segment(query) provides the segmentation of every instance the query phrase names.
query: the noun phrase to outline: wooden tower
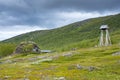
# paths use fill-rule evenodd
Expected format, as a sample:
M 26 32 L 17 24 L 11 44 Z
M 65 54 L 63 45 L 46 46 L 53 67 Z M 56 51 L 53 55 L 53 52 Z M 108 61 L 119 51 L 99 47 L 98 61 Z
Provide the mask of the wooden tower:
M 102 25 L 100 28 L 101 31 L 100 40 L 99 46 L 107 46 L 111 45 L 111 39 L 110 38 L 108 29 L 109 29 L 108 25 Z

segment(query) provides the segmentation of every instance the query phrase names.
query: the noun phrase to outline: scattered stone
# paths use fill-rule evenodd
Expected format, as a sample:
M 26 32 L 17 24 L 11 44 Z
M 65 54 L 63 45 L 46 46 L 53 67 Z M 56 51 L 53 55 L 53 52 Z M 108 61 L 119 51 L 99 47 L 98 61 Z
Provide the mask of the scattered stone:
M 8 60 L 4 61 L 4 63 L 13 63 L 13 61 L 11 60 Z
M 51 56 L 52 59 L 57 59 L 61 56 L 59 55 L 54 55 L 56 56 Z M 49 56 L 49 58 L 50 58 L 50 57 Z
M 37 58 L 29 58 L 29 61 L 33 61 L 37 60 Z
M 4 76 L 4 79 L 8 79 L 12 76 Z
M 113 53 L 112 56 L 116 56 L 120 55 L 120 52 L 115 52 L 117 53 Z
M 20 79 L 16 79 L 19 80 L 31 80 L 27 78 L 22 78 Z
M 78 64 L 76 65 L 77 69 L 83 69 L 83 66 L 82 66 Z
M 96 69 L 95 67 L 91 66 L 89 66 L 88 69 L 90 71 L 92 71 Z
M 54 80 L 58 80 L 57 76 L 56 78 L 55 76 Z
M 65 80 L 65 77 L 59 77 L 59 79 L 57 80 Z
M 27 78 L 26 78 L 23 80 L 31 80 Z
M 76 65 L 77 69 L 82 69 L 90 71 L 92 71 L 98 68 L 95 67 L 93 66 L 87 66 L 89 67 L 83 66 L 82 66 L 79 64 Z
M 44 59 L 48 57 L 46 56 L 37 56 L 37 58 L 42 59 Z
M 54 80 L 66 80 L 65 77 L 58 77 L 60 78 L 55 77 Z
M 41 59 L 43 60 L 38 60 L 34 62 L 30 63 L 33 64 L 39 64 L 39 63 L 48 61 L 48 62 L 53 60 L 51 59 Z
M 66 53 L 61 56 L 64 56 L 68 57 L 72 56 L 73 53 L 69 52 L 71 53 Z

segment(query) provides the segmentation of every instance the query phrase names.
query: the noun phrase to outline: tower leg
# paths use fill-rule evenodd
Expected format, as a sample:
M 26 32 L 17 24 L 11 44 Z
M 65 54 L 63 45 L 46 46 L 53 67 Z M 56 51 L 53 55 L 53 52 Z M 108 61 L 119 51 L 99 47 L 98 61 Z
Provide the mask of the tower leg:
M 100 41 L 100 46 L 104 46 L 103 34 L 103 30 L 101 30 Z
M 105 30 L 106 32 L 105 44 L 105 46 L 108 46 L 109 44 L 108 38 L 109 36 L 108 30 Z
M 106 30 L 106 40 L 105 44 L 106 46 L 111 45 L 111 42 L 108 30 Z

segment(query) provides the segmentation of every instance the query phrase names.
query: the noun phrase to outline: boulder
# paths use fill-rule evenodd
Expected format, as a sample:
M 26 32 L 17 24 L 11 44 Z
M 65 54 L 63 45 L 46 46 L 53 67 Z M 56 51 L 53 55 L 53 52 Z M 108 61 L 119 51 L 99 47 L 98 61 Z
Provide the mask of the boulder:
M 88 69 L 88 71 L 92 71 L 96 69 L 97 68 L 93 66 L 89 66 Z
M 77 69 L 83 69 L 83 66 L 82 66 L 78 64 L 76 65 Z
M 56 77 L 52 80 L 66 80 L 65 77 Z
M 115 52 L 117 53 L 113 53 L 112 56 L 116 56 L 120 55 L 120 52 Z
M 13 53 L 17 54 L 22 53 L 40 53 L 40 49 L 37 45 L 37 44 L 31 41 L 26 41 L 28 42 L 22 42 L 18 45 Z

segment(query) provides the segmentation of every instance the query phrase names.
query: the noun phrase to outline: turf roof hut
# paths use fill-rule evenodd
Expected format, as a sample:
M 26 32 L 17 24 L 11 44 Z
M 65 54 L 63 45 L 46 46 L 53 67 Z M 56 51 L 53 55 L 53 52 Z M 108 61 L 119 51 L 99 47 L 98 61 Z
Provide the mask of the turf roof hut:
M 14 53 L 18 53 L 16 54 L 21 53 L 40 53 L 40 49 L 37 45 L 37 44 L 31 41 L 26 41 L 28 42 L 21 42 L 16 48 L 14 52 Z

